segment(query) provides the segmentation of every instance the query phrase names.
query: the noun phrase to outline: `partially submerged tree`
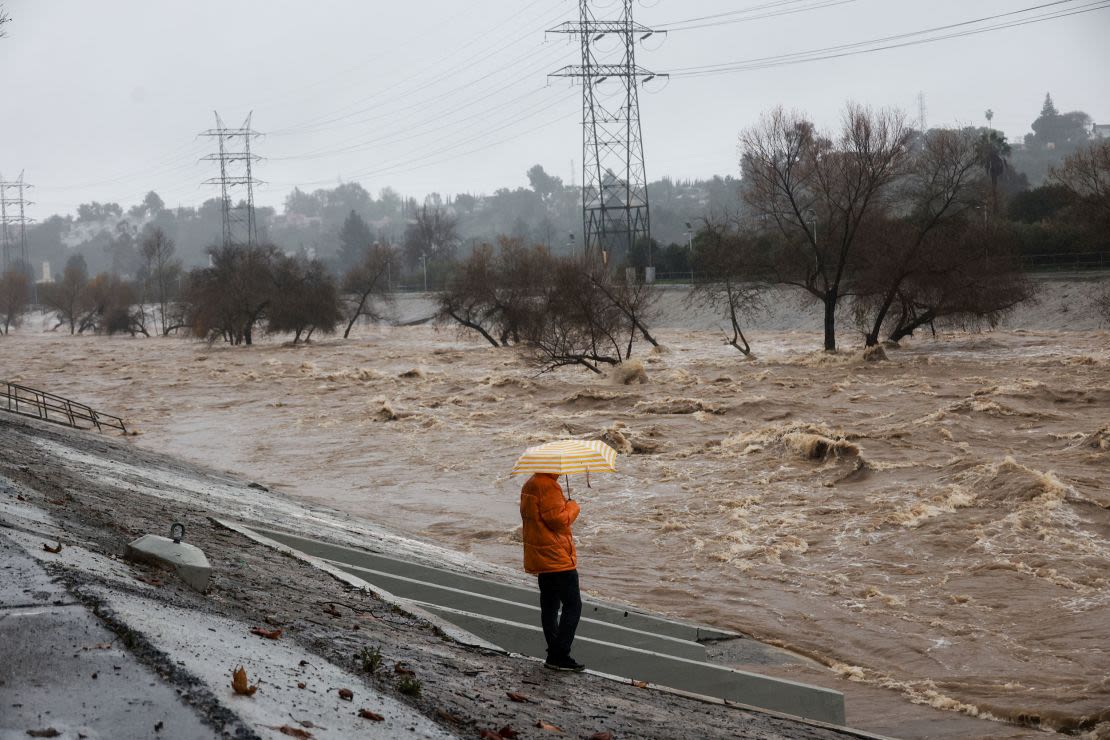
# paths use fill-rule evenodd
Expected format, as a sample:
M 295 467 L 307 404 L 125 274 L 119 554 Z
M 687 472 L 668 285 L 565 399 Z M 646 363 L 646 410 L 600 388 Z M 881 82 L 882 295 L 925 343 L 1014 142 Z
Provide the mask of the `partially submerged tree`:
M 0 334 L 8 334 L 12 328 L 20 325 L 23 316 L 28 310 L 31 291 L 31 283 L 26 273 L 22 270 L 11 268 L 0 275 Z
M 965 329 L 978 328 L 985 325 L 994 328 L 1001 318 L 1032 297 L 1033 287 L 1023 271 L 1005 231 L 975 225 L 934 243 L 933 247 L 924 254 L 921 266 L 899 285 L 894 307 L 885 326 L 889 340 L 896 342 L 912 334 L 919 328 L 925 326 L 933 327 L 938 322 Z
M 836 350 L 836 313 L 846 293 L 865 222 L 882 209 L 891 184 L 902 174 L 909 155 L 910 131 L 902 114 L 892 111 L 876 111 L 857 105 L 848 105 L 837 137 L 824 135 L 800 115 L 779 108 L 764 116 L 759 124 L 741 133 L 740 144 L 742 167 L 747 185 L 742 194 L 763 225 L 780 237 L 781 244 L 774 260 L 768 264 L 777 282 L 803 289 L 822 303 L 824 314 L 824 346 L 827 351 Z
M 264 319 L 274 294 L 274 265 L 279 253 L 273 245 L 248 247 L 234 246 L 211 247 L 208 251 L 213 266 L 191 270 L 186 281 L 185 293 L 191 330 L 195 335 L 211 342 L 221 338 L 232 344 L 252 344 L 255 327 Z
M 359 261 L 344 275 L 342 286 L 348 297 L 347 322 L 343 337 L 348 338 L 354 324 L 363 316 L 377 321 L 382 316 L 377 309 L 377 302 L 388 302 L 392 300 L 391 272 L 397 267 L 397 256 L 395 250 L 387 245 L 375 244 L 364 250 Z
M 944 282 L 947 272 L 967 269 L 967 263 L 946 246 L 969 229 L 976 210 L 984 205 L 985 173 L 981 167 L 980 143 L 969 133 L 935 128 L 926 134 L 910 158 L 886 213 L 877 213 L 866 221 L 859 236 L 860 250 L 851 279 L 858 314 L 866 323 L 865 340 L 868 347 L 877 344 L 885 321 L 898 300 L 904 285 L 920 273 L 929 273 L 929 282 Z
M 79 255 L 71 255 L 67 261 L 61 279 L 53 283 L 44 284 L 42 292 L 42 302 L 47 309 L 53 311 L 57 320 L 56 329 L 67 324 L 72 335 L 76 333 L 85 304 L 85 296 L 89 281 L 88 272 L 84 258 Z
M 177 329 L 182 327 L 181 313 L 173 308 L 171 303 L 177 297 L 182 268 L 181 261 L 175 258 L 175 243 L 160 227 L 154 227 L 144 233 L 140 246 L 140 254 L 142 261 L 140 276 L 146 294 L 157 305 L 159 331 L 164 336 Z M 157 194 L 151 193 L 148 198 L 152 195 L 157 199 Z
M 297 344 L 304 334 L 304 342 L 309 342 L 313 333 L 332 334 L 342 319 L 338 290 L 335 280 L 321 261 L 278 256 L 273 267 L 273 292 L 267 314 L 267 330 L 272 333 L 294 333 L 293 344 Z
M 475 331 L 493 346 L 506 346 L 521 342 L 533 321 L 533 314 L 539 309 L 554 262 L 545 248 L 537 246 L 526 246 L 522 238 L 501 236 L 496 247 L 488 244 L 479 246 L 464 260 L 457 265 L 446 287 L 439 295 L 437 317 L 440 321 L 456 323 L 464 329 Z
M 600 374 L 602 365 L 616 365 L 628 359 L 638 329 L 589 276 L 593 267 L 573 257 L 557 260 L 546 284 L 541 304 L 527 333 L 529 350 L 533 362 L 547 371 L 560 367 L 578 365 Z
M 725 340 L 746 357 L 753 356 L 750 345 L 741 325 L 750 315 L 762 307 L 762 296 L 766 286 L 761 270 L 763 256 L 759 252 L 757 235 L 743 229 L 739 221 L 727 219 L 716 221 L 705 220 L 698 234 L 696 264 L 705 278 L 695 283 L 687 299 L 688 304 L 703 306 L 721 314 L 728 320 L 732 335 Z
M 138 295 L 133 285 L 114 274 L 100 273 L 90 280 L 83 298 L 83 304 L 78 329 L 79 334 L 88 331 L 107 334 L 128 333 L 134 336 L 141 333 L 145 336 L 150 336 L 146 326 L 146 314 L 138 299 Z

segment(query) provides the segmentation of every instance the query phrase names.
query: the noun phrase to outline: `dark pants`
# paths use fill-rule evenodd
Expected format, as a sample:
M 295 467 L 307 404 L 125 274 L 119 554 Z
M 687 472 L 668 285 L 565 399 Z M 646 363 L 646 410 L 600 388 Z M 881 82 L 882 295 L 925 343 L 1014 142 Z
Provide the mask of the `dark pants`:
M 538 581 L 540 596 L 541 621 L 547 644 L 548 659 L 554 660 L 569 657 L 572 644 L 581 614 L 582 605 L 579 588 L 579 578 L 576 570 L 538 574 Z

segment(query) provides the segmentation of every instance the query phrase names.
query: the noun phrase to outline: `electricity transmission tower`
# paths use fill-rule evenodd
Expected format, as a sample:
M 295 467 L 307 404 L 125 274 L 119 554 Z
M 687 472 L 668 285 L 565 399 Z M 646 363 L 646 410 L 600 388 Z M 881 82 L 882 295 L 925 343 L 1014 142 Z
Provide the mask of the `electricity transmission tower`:
M 26 216 L 25 207 L 33 204 L 24 197 L 25 190 L 33 187 L 25 182 L 22 171 L 15 181 L 6 181 L 0 174 L 0 244 L 2 244 L 2 268 L 4 272 L 11 267 L 15 257 L 15 238 L 13 233 L 18 229 L 19 258 L 27 270 L 31 269 L 27 254 L 26 233 L 26 224 L 34 220 Z M 9 195 L 14 189 L 15 195 Z
M 549 75 L 580 80 L 583 88 L 583 155 L 582 159 L 583 243 L 587 257 L 614 265 L 623 261 L 641 238 L 650 241 L 650 216 L 639 110 L 639 86 L 657 75 L 637 65 L 635 59 L 635 44 L 658 32 L 633 21 L 633 0 L 621 0 L 621 16 L 614 20 L 598 19 L 590 0 L 579 0 L 580 20 L 565 22 L 548 32 L 578 36 L 581 47 L 581 64 L 567 66 Z
M 253 188 L 255 184 L 262 184 L 252 175 L 253 163 L 262 158 L 251 152 L 251 140 L 261 135 L 251 128 L 252 113 L 239 128 L 226 128 L 217 111 L 215 115 L 216 128 L 205 131 L 199 135 L 216 138 L 218 147 L 217 153 L 205 156 L 202 160 L 219 162 L 220 176 L 204 180 L 204 184 L 221 186 L 222 214 L 222 242 L 224 246 L 240 246 L 253 247 L 257 241 Z M 235 187 L 246 187 L 245 199 L 233 205 L 232 194 Z

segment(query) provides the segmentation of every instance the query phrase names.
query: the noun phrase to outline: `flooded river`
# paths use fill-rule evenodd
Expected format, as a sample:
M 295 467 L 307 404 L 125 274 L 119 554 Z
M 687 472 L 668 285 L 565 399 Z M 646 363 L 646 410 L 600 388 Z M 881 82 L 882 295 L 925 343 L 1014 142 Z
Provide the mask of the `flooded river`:
M 524 446 L 562 437 L 605 438 L 622 453 L 616 475 L 570 480 L 584 511 L 577 527 L 584 588 L 638 605 L 754 635 L 812 657 L 842 680 L 867 688 L 863 706 L 849 702 L 849 720 L 863 727 L 889 696 L 969 716 L 1031 721 L 1065 731 L 1110 705 L 1110 332 L 1060 317 L 1027 328 L 921 337 L 871 362 L 851 347 L 835 357 L 815 352 L 821 337 L 765 321 L 752 337 L 758 359 L 747 361 L 722 342 L 711 318 L 686 318 L 658 331 L 664 350 L 639 352 L 649 383 L 631 386 L 570 368 L 539 376 L 514 349 L 496 349 L 433 327 L 365 328 L 355 337 L 293 348 L 271 341 L 246 349 L 183 340 L 77 337 L 26 329 L 1 341 L 0 377 L 60 393 L 124 416 L 139 431 L 133 442 L 253 478 L 294 497 L 316 501 L 508 567 L 520 565 L 518 481 L 505 475 Z M 930 734 L 906 725 L 905 735 Z

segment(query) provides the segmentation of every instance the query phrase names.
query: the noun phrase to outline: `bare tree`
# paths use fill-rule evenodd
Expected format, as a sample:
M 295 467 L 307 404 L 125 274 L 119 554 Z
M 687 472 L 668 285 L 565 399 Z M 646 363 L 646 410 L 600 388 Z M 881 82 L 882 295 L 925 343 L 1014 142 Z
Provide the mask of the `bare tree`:
M 976 328 L 983 325 L 995 327 L 1000 319 L 1033 296 L 1033 286 L 1022 270 L 1013 245 L 1007 243 L 1007 231 L 975 225 L 942 239 L 936 240 L 921 267 L 901 283 L 886 329 L 890 340 L 896 342 L 912 334 L 919 328 L 941 322 L 964 329 Z
M 4 26 L 11 21 L 11 17 L 5 10 L 4 6 L 0 5 L 0 38 L 6 37 L 7 33 Z
M 476 331 L 493 346 L 505 346 L 521 342 L 533 319 L 532 315 L 540 306 L 545 284 L 550 279 L 553 261 L 546 249 L 540 246 L 526 246 L 522 238 L 501 236 L 496 247 L 487 244 L 477 247 L 470 256 L 457 265 L 445 289 L 440 293 L 437 316 L 440 321 L 457 323 L 461 328 Z
M 81 317 L 89 280 L 85 260 L 79 255 L 72 255 L 66 263 L 61 280 L 43 285 L 42 300 L 45 307 L 54 312 L 58 322 L 55 329 L 68 324 L 71 334 L 76 333 Z
M 391 271 L 396 267 L 396 253 L 393 248 L 387 245 L 375 244 L 364 251 L 361 259 L 343 277 L 343 290 L 350 296 L 349 301 L 348 319 L 343 338 L 348 338 L 353 326 L 361 316 L 374 320 L 382 318 L 375 307 L 375 300 L 392 301 Z
M 1099 228 L 1110 228 L 1110 141 L 1102 140 L 1076 152 L 1066 158 L 1062 166 L 1051 171 L 1050 178 L 1070 191 L 1080 204 L 1080 214 L 1086 221 Z
M 146 314 L 139 301 L 137 292 L 133 285 L 121 279 L 117 274 L 101 273 L 90 280 L 84 293 L 78 326 L 78 333 L 90 331 L 109 334 L 128 333 L 134 336 L 141 333 L 145 336 L 150 336 L 146 326 Z
M 565 258 L 556 261 L 545 284 L 543 297 L 526 334 L 532 361 L 546 371 L 565 366 L 578 365 L 600 374 L 602 365 L 618 365 L 629 357 L 638 328 L 599 286 L 599 281 L 590 277 L 590 266 L 575 258 Z M 628 351 L 624 346 L 627 338 Z
M 174 258 L 175 244 L 161 228 L 156 227 L 146 232 L 141 242 L 140 253 L 142 260 L 141 275 L 146 289 L 158 306 L 159 326 L 160 332 L 164 336 L 181 327 L 180 313 L 171 311 L 170 303 L 176 296 L 181 274 L 181 261 Z
M 605 266 L 595 263 L 579 265 L 584 275 L 596 289 L 610 301 L 616 309 L 622 313 L 632 327 L 632 332 L 638 331 L 644 340 L 653 346 L 659 346 L 658 342 L 652 335 L 646 325 L 656 317 L 656 308 L 659 296 L 658 288 L 654 284 L 627 280 L 627 273 L 615 280 Z M 627 345 L 626 357 L 631 355 L 634 336 L 630 336 Z
M 740 135 L 741 164 L 747 184 L 743 197 L 765 224 L 780 236 L 780 251 L 773 264 L 778 282 L 804 289 L 824 305 L 824 346 L 827 351 L 836 350 L 836 312 L 846 289 L 864 223 L 884 206 L 889 187 L 903 171 L 909 152 L 910 133 L 903 114 L 892 111 L 876 111 L 857 105 L 848 105 L 837 138 L 821 135 L 804 117 L 779 108 L 764 116 L 759 124 Z
M 439 206 L 429 208 L 426 203 L 422 208 L 416 211 L 414 220 L 409 223 L 405 233 L 404 248 L 406 260 L 410 267 L 415 267 L 424 259 L 451 260 L 459 241 L 457 225 L 457 221 Z
M 864 338 L 868 347 L 877 344 L 885 321 L 896 302 L 903 285 L 919 271 L 931 271 L 933 282 L 944 279 L 935 272 L 943 268 L 936 258 L 950 253 L 943 244 L 957 238 L 968 226 L 975 209 L 984 207 L 985 175 L 980 165 L 979 142 L 971 132 L 935 128 L 926 134 L 906 164 L 906 172 L 898 183 L 891 212 L 876 215 L 867 221 L 858 238 L 860 257 L 850 278 L 856 298 L 857 311 L 868 326 Z M 950 264 L 951 269 L 958 269 L 958 264 Z
M 697 265 L 706 279 L 695 284 L 687 299 L 688 304 L 702 306 L 723 313 L 731 326 L 731 337 L 727 338 L 728 343 L 747 357 L 752 356 L 751 348 L 742 328 L 742 321 L 762 307 L 762 296 L 766 286 L 760 271 L 761 258 L 756 255 L 758 236 L 743 229 L 739 221 L 732 219 L 713 221 L 706 219 L 698 235 Z
M 278 256 L 273 267 L 273 293 L 267 313 L 267 329 L 272 333 L 294 332 L 294 344 L 300 342 L 303 333 L 305 342 L 309 341 L 316 330 L 323 334 L 332 334 L 343 317 L 336 282 L 321 261 Z
M 30 296 L 30 280 L 24 271 L 16 269 L 9 269 L 0 276 L 0 333 L 7 335 L 13 327 L 18 327 L 28 308 Z
M 255 328 L 264 318 L 274 295 L 274 266 L 279 253 L 272 244 L 249 247 L 231 246 L 214 247 L 208 250 L 213 267 L 195 269 L 189 273 L 185 291 L 189 320 L 193 333 L 211 342 L 221 338 L 230 343 L 251 345 Z

